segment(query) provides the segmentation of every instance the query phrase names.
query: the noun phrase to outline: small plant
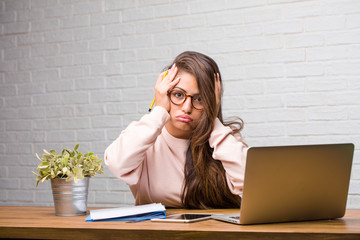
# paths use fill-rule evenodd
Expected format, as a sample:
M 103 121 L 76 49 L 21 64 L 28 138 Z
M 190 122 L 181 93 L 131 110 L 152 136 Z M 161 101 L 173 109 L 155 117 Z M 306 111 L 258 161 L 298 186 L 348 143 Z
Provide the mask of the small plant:
M 36 176 L 37 181 L 36 186 L 38 186 L 39 182 L 43 182 L 48 179 L 61 178 L 66 178 L 66 181 L 73 181 L 77 184 L 78 179 L 82 179 L 85 177 L 91 177 L 97 174 L 103 174 L 102 158 L 99 161 L 97 156 L 95 156 L 93 152 L 86 153 L 85 155 L 77 151 L 79 144 L 77 144 L 71 152 L 69 149 L 63 149 L 61 154 L 59 154 L 54 150 L 50 150 L 49 152 L 44 149 L 44 153 L 41 159 L 36 152 L 36 156 L 41 162 L 37 167 L 38 174 L 33 172 Z

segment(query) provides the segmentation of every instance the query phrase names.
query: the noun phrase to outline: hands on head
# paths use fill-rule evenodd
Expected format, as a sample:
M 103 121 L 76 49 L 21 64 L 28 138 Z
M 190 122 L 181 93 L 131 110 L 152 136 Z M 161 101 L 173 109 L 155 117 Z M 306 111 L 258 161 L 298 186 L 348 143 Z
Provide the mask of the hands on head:
M 155 97 L 156 105 L 165 108 L 169 113 L 170 109 L 170 102 L 168 96 L 168 91 L 172 89 L 179 83 L 180 79 L 180 77 L 176 77 L 178 70 L 178 69 L 174 63 L 171 68 L 167 71 L 167 73 L 165 77 L 164 76 L 166 72 L 162 72 L 158 77 L 157 81 L 155 85 Z

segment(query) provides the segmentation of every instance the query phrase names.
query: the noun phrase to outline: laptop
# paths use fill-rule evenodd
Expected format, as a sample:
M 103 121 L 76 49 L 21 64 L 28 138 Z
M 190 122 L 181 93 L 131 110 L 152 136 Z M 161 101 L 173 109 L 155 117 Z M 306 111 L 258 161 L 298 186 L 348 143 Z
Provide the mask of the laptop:
M 295 146 L 253 147 L 248 149 L 246 164 L 245 175 L 242 199 L 241 203 L 240 214 L 216 215 L 211 216 L 214 219 L 239 224 L 255 224 L 300 221 L 342 218 L 345 213 L 351 170 L 354 150 L 354 145 L 350 143 L 340 144 L 307 145 Z

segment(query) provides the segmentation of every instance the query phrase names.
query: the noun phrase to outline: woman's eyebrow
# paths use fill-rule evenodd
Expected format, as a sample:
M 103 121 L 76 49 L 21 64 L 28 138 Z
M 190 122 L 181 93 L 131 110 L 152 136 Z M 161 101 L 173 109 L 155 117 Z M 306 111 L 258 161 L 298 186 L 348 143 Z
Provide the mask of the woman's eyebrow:
M 174 89 L 178 89 L 186 93 L 188 92 L 184 89 L 176 86 L 175 88 L 174 86 Z M 194 95 L 193 93 L 193 97 L 195 95 L 199 95 L 199 93 L 195 93 Z
M 179 89 L 186 93 L 188 92 L 186 90 L 176 86 L 176 87 L 173 88 L 176 89 L 174 88 Z

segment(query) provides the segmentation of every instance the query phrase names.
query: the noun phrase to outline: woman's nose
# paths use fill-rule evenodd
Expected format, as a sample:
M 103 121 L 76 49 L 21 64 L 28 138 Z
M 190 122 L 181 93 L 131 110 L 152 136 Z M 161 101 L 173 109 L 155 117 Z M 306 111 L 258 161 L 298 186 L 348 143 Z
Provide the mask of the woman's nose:
M 182 108 L 184 112 L 191 112 L 192 108 L 192 102 L 191 104 L 192 98 L 189 96 L 188 95 L 185 101 L 182 106 Z

